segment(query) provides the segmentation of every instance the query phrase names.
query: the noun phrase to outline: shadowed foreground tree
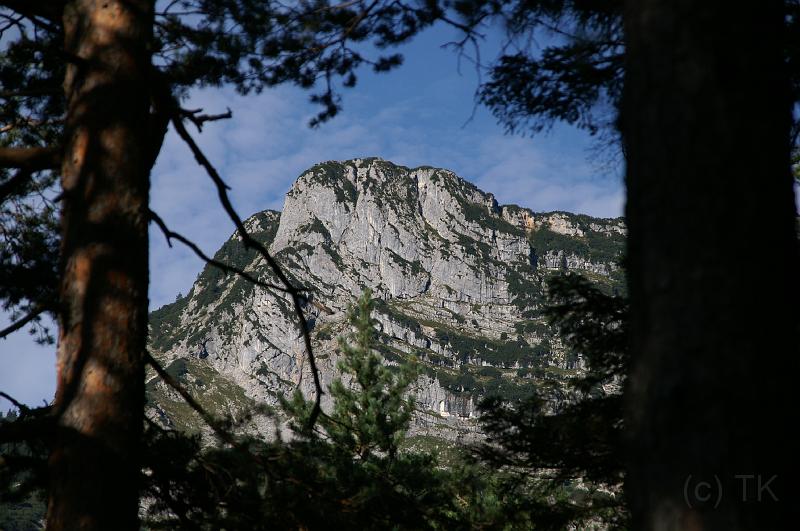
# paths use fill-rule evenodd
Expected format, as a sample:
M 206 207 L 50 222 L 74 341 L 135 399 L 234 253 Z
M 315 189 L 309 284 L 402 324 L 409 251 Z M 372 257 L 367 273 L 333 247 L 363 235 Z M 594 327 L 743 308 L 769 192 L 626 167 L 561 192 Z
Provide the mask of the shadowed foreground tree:
M 524 39 L 536 28 L 552 28 L 559 43 L 534 56 L 524 52 L 500 58 L 480 96 L 510 130 L 540 131 L 554 121 L 566 121 L 589 129 L 615 123 L 626 160 L 627 221 L 629 232 L 627 256 L 632 361 L 628 405 L 628 489 L 635 529 L 774 529 L 791 527 L 797 521 L 792 500 L 797 498 L 796 455 L 790 444 L 793 415 L 781 407 L 792 402 L 793 377 L 798 367 L 798 247 L 789 150 L 798 141 L 798 123 L 791 114 L 800 99 L 800 70 L 797 58 L 800 3 L 794 0 L 761 2 L 757 5 L 663 0 L 590 2 L 574 1 L 509 3 L 473 2 L 505 12 L 510 32 Z M 762 276 L 751 260 L 755 248 L 769 250 L 769 266 Z M 775 497 L 761 489 L 769 482 Z M 703 490 L 707 484 L 714 488 L 709 498 Z
M 399 64 L 399 57 L 388 56 L 369 61 L 347 45 L 373 37 L 378 45 L 401 41 L 434 20 L 435 6 L 403 12 L 389 5 L 355 3 L 288 6 L 278 2 L 255 3 L 240 0 L 156 2 L 152 0 L 51 0 L 33 3 L 11 0 L 0 3 L 0 18 L 4 49 L 0 71 L 4 121 L 0 165 L 4 169 L 1 198 L 29 207 L 32 194 L 41 194 L 53 172 L 60 175 L 60 183 L 43 196 L 44 207 L 34 210 L 44 221 L 17 216 L 7 223 L 8 234 L 26 241 L 2 255 L 3 279 L 26 279 L 20 291 L 3 287 L 4 306 L 28 313 L 1 334 L 6 335 L 50 311 L 58 317 L 58 381 L 55 404 L 35 425 L 11 423 L 4 427 L 2 439 L 11 441 L 47 432 L 50 443 L 48 527 L 54 529 L 137 529 L 140 454 L 143 419 L 145 347 L 147 334 L 148 220 L 155 219 L 168 237 L 191 244 L 166 228 L 148 208 L 149 176 L 170 121 L 217 187 L 222 205 L 236 226 L 246 247 L 258 250 L 272 267 L 276 283 L 261 283 L 291 295 L 312 368 L 314 360 L 303 311 L 308 298 L 290 282 L 261 244 L 249 237 L 227 196 L 227 186 L 186 130 L 184 120 L 198 126 L 220 117 L 182 109 L 178 100 L 191 87 L 231 84 L 244 93 L 287 81 L 311 89 L 321 80 L 323 89 L 311 98 L 324 107 L 316 122 L 332 117 L 339 107 L 331 85 L 339 77 L 347 87 L 355 83 L 354 69 L 367 61 L 379 72 Z M 52 260 L 56 240 L 49 231 L 56 201 L 60 208 L 60 237 L 57 267 Z M 45 252 L 29 262 L 31 233 L 42 241 Z M 47 274 L 38 290 L 32 273 L 57 271 L 57 278 Z M 318 398 L 309 421 L 318 415 L 321 390 L 314 370 Z
M 156 527 L 191 529 L 501 529 L 512 523 L 531 524 L 524 516 L 506 511 L 501 491 L 496 491 L 492 471 L 468 466 L 444 469 L 433 453 L 400 449 L 411 419 L 413 400 L 406 394 L 415 378 L 414 362 L 401 366 L 387 366 L 375 350 L 375 321 L 372 317 L 372 303 L 368 290 L 348 314 L 353 331 L 340 340 L 340 379 L 335 380 L 330 391 L 333 403 L 330 415 L 322 414 L 317 425 L 310 427 L 308 421 L 315 404 L 298 393 L 283 401 L 276 422 L 286 418 L 277 440 L 267 442 L 251 436 L 241 436 L 234 447 L 222 445 L 201 447 L 198 440 L 151 425 L 147 432 L 151 439 L 147 460 L 146 495 L 151 501 L 147 524 Z
M 68 65 L 65 79 L 66 117 L 61 168 L 62 210 L 57 371 L 58 379 L 53 413 L 56 417 L 56 437 L 50 457 L 48 527 L 54 529 L 84 529 L 113 528 L 120 522 L 136 521 L 137 506 L 129 502 L 138 496 L 139 439 L 143 422 L 144 376 L 143 354 L 147 337 L 148 231 L 147 211 L 151 152 L 148 87 L 150 56 L 147 45 L 152 39 L 152 9 L 145 0 L 120 3 L 77 2 L 66 5 L 63 15 L 64 52 L 76 59 Z
M 561 336 L 570 352 L 580 355 L 586 364 L 586 373 L 570 382 L 572 389 L 568 399 L 555 407 L 542 382 L 531 397 L 517 402 L 507 402 L 495 397 L 489 397 L 480 403 L 482 429 L 487 435 L 487 441 L 476 448 L 479 458 L 489 469 L 504 471 L 497 478 L 502 490 L 508 493 L 506 510 L 528 513 L 536 529 L 580 529 L 590 525 L 600 525 L 613 529 L 624 529 L 630 525 L 623 489 L 625 464 L 623 388 L 625 384 L 630 361 L 627 330 L 628 308 L 624 297 L 605 294 L 581 275 L 572 273 L 549 278 L 547 285 L 547 303 L 542 313 Z
M 790 137 L 793 99 L 784 52 L 786 11 L 783 2 L 765 1 L 756 6 L 717 1 L 628 1 L 625 13 L 627 47 L 625 88 L 621 125 L 627 159 L 627 205 L 632 364 L 630 399 L 631 458 L 628 487 L 636 529 L 770 530 L 796 526 L 797 456 L 791 430 L 796 423 L 794 383 L 799 366 L 798 251 L 790 163 Z M 753 267 L 758 248 L 770 254 L 766 268 Z M 700 481 L 714 486 L 713 497 L 695 490 Z M 760 488 L 771 480 L 770 493 Z

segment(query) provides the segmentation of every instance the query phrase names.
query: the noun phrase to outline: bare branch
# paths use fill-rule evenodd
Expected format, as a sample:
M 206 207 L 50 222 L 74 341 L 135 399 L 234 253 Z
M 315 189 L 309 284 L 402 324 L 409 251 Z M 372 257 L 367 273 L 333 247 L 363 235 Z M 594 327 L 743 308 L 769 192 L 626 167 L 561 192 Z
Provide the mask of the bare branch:
M 0 442 L 5 442 L 28 441 L 34 438 L 50 435 L 54 426 L 53 418 L 50 414 L 52 408 L 48 405 L 41 407 L 32 408 L 20 402 L 6 393 L 0 390 L 0 396 L 13 404 L 19 411 L 19 415 L 16 421 L 0 423 Z
M 5 7 L 12 10 L 28 19 L 36 25 L 53 32 L 61 22 L 62 15 L 65 2 L 62 0 L 41 0 L 37 1 L 25 0 L 1 0 L 0 7 Z
M 200 114 L 203 109 L 188 110 L 184 109 L 180 109 L 181 116 L 191 121 L 197 128 L 200 133 L 205 122 L 216 121 L 232 118 L 232 112 L 230 108 L 226 108 L 227 110 L 225 113 L 215 114 L 214 115 Z
M 35 17 L 40 17 L 53 22 L 59 22 L 61 17 L 64 4 L 64 0 L 41 0 L 33 2 L 29 0 L 1 0 L 0 7 L 6 7 L 28 18 Z
M 314 382 L 316 394 L 314 407 L 309 418 L 310 427 L 315 424 L 321 410 L 321 397 L 323 393 L 312 345 L 309 327 L 302 308 L 304 299 L 299 289 L 292 284 L 280 266 L 261 243 L 254 239 L 247 231 L 241 219 L 233 207 L 227 192 L 229 188 L 219 174 L 188 132 L 182 122 L 177 104 L 175 102 L 172 122 L 179 135 L 189 147 L 199 165 L 203 167 L 217 187 L 218 195 L 224 209 L 236 227 L 245 247 L 259 252 L 285 287 L 287 292 L 292 297 L 295 313 L 299 321 L 307 352 Z
M 61 162 L 61 152 L 59 148 L 51 147 L 0 147 L 0 167 L 5 168 L 18 168 L 30 171 L 37 171 L 57 168 Z
M 11 403 L 19 410 L 22 415 L 27 414 L 30 410 L 30 408 L 24 404 L 18 401 L 11 396 L 4 392 L 0 391 L 0 397 L 4 398 Z
M 7 336 L 23 327 L 27 324 L 34 320 L 46 311 L 46 307 L 38 306 L 32 311 L 24 317 L 0 331 L 0 338 L 6 338 Z
M 275 290 L 287 293 L 290 291 L 287 288 L 259 280 L 246 272 L 240 269 L 220 261 L 214 259 L 205 254 L 195 243 L 182 235 L 169 229 L 161 217 L 151 210 L 148 213 L 151 220 L 158 225 L 165 237 L 169 246 L 171 247 L 171 239 L 176 239 L 188 247 L 200 258 L 207 263 L 223 271 L 235 274 L 254 284 L 268 289 Z
M 246 249 L 256 250 L 266 261 L 283 286 L 283 290 L 291 296 L 295 312 L 300 324 L 301 330 L 308 356 L 316 393 L 314 407 L 309 418 L 309 425 L 314 426 L 321 410 L 321 398 L 323 393 L 312 345 L 309 327 L 301 305 L 308 300 L 299 289 L 292 284 L 279 265 L 264 246 L 250 235 L 232 205 L 227 192 L 229 188 L 211 163 L 196 143 L 183 124 L 180 106 L 160 72 L 155 68 L 152 73 L 154 82 L 153 100 L 158 112 L 166 112 L 179 135 L 189 147 L 199 165 L 204 168 L 216 186 L 221 204 L 236 228 Z
M 149 352 L 145 351 L 144 355 L 145 363 L 149 364 L 163 381 L 178 393 L 191 408 L 200 415 L 204 422 L 224 441 L 229 444 L 238 448 L 240 445 L 232 434 L 222 426 L 222 424 L 202 407 L 181 384 L 172 377 Z M 254 458 L 261 460 L 258 456 L 248 452 Z
M 148 164 L 151 169 L 155 164 L 162 147 L 168 128 L 170 120 L 170 114 L 168 109 L 164 108 L 162 100 L 154 94 L 151 99 L 152 111 L 149 116 L 150 143 Z M 151 73 L 155 78 L 155 85 L 159 86 L 161 73 L 155 70 Z

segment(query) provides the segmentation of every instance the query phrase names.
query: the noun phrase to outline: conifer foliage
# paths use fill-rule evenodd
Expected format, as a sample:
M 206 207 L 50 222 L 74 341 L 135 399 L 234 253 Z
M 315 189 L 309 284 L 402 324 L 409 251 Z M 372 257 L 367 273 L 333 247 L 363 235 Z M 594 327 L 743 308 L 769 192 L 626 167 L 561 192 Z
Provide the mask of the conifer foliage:
M 252 529 L 271 528 L 304 529 L 422 529 L 453 525 L 465 518 L 454 497 L 452 474 L 439 469 L 435 456 L 429 453 L 401 451 L 400 444 L 409 427 L 414 402 L 406 396 L 416 374 L 412 364 L 400 367 L 386 366 L 373 348 L 375 322 L 372 318 L 371 292 L 366 291 L 348 314 L 354 332 L 341 340 L 340 378 L 334 381 L 329 392 L 334 400 L 329 413 L 323 413 L 314 427 L 307 423 L 314 404 L 298 392 L 271 413 L 279 428 L 277 441 L 269 442 L 245 435 L 237 437 L 234 444 L 218 444 L 202 448 L 199 440 L 150 425 L 145 500 L 149 500 L 149 524 L 158 527 Z
M 340 377 L 333 381 L 330 392 L 336 402 L 331 415 L 323 420 L 325 431 L 336 444 L 349 449 L 361 459 L 366 459 L 377 451 L 392 458 L 396 456 L 399 444 L 408 429 L 414 405 L 413 397 L 406 398 L 405 394 L 415 378 L 414 362 L 400 366 L 398 370 L 384 365 L 381 358 L 373 349 L 376 322 L 371 315 L 373 306 L 370 290 L 366 290 L 350 313 L 350 321 L 355 329 L 349 339 L 339 338 L 339 344 L 343 356 L 337 367 L 341 374 L 351 378 L 349 386 Z
M 477 450 L 482 461 L 493 469 L 509 471 L 502 479 L 506 490 L 517 493 L 515 510 L 529 513 L 537 528 L 556 529 L 602 523 L 603 528 L 625 528 L 629 517 L 623 495 L 624 467 L 624 420 L 623 393 L 630 361 L 627 324 L 628 304 L 624 297 L 603 292 L 581 275 L 572 273 L 553 277 L 548 281 L 548 303 L 543 312 L 571 352 L 580 354 L 586 365 L 586 373 L 571 380 L 572 391 L 567 399 L 555 404 L 540 389 L 528 399 L 512 404 L 490 396 L 481 403 L 481 422 L 488 441 Z

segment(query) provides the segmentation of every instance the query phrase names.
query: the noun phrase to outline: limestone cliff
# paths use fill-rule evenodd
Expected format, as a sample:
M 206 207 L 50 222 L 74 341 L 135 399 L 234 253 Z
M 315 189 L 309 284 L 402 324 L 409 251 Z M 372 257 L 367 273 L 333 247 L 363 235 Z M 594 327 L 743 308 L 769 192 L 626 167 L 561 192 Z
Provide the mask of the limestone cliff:
M 475 406 L 480 397 L 492 393 L 518 398 L 546 380 L 567 378 L 581 369 L 580 353 L 567 353 L 540 315 L 544 278 L 556 270 L 579 270 L 608 287 L 618 285 L 621 277 L 616 261 L 622 249 L 625 229 L 621 219 L 600 219 L 560 212 L 538 214 L 514 205 L 500 206 L 493 197 L 447 170 L 428 167 L 409 169 L 378 158 L 319 163 L 301 175 L 287 194 L 282 212 L 263 211 L 246 220 L 247 230 L 268 247 L 296 283 L 309 289 L 317 303 L 306 307 L 324 385 L 333 379 L 337 357 L 336 338 L 346 331 L 345 309 L 367 286 L 377 299 L 380 349 L 387 363 L 401 363 L 415 355 L 422 370 L 415 389 L 419 411 L 413 430 L 450 438 L 475 430 Z M 239 414 L 254 402 L 275 403 L 277 396 L 298 387 L 309 394 L 313 388 L 299 326 L 286 295 L 271 292 L 206 266 L 187 295 L 151 314 L 151 349 L 213 412 Z M 191 428 L 192 421 L 177 397 L 154 378 L 148 385 L 152 412 L 165 422 Z M 276 281 L 262 258 L 243 246 L 235 233 L 214 256 L 269 281 Z

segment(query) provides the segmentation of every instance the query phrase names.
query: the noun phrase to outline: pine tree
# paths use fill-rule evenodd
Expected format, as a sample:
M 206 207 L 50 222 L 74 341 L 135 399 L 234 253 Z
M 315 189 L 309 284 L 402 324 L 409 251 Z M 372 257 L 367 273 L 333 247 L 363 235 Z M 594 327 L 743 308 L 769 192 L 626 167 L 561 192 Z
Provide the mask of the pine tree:
M 514 404 L 491 396 L 481 402 L 481 424 L 488 440 L 477 449 L 482 461 L 491 469 L 508 471 L 507 477 L 497 477 L 505 487 L 502 491 L 518 493 L 504 499 L 505 509 L 528 513 L 538 529 L 580 528 L 591 523 L 600 523 L 611 529 L 627 528 L 629 518 L 622 491 L 624 476 L 624 411 L 622 394 L 630 361 L 627 324 L 627 300 L 621 296 L 605 294 L 582 275 L 573 273 L 551 277 L 547 283 L 547 302 L 542 312 L 562 338 L 570 352 L 580 354 L 586 363 L 586 373 L 570 381 L 571 399 L 553 411 L 553 403 L 539 393 Z
M 488 519 L 486 506 L 462 501 L 478 497 L 483 478 L 469 471 L 460 477 L 440 469 L 434 454 L 401 450 L 401 443 L 409 427 L 414 405 L 407 393 L 416 373 L 413 360 L 400 367 L 386 365 L 375 349 L 375 334 L 371 295 L 367 290 L 348 312 L 353 331 L 341 340 L 340 376 L 331 384 L 332 408 L 313 427 L 308 422 L 314 404 L 299 392 L 282 402 L 277 418 L 288 417 L 290 434 L 279 434 L 277 441 L 267 442 L 248 436 L 238 436 L 234 444 L 220 444 L 201 448 L 197 439 L 153 428 L 148 430 L 148 467 L 153 471 L 147 478 L 152 523 L 162 527 L 250 529 L 404 529 L 469 528 L 468 522 L 476 514 Z
M 341 374 L 351 380 L 346 384 L 341 377 L 334 380 L 330 390 L 335 405 L 330 415 L 323 419 L 323 425 L 334 443 L 350 449 L 363 460 L 378 451 L 391 457 L 396 455 L 399 444 L 407 431 L 414 406 L 414 398 L 405 396 L 415 377 L 413 361 L 397 368 L 384 365 L 380 356 L 373 348 L 375 337 L 375 321 L 372 316 L 373 305 L 370 292 L 367 288 L 349 314 L 349 320 L 354 329 L 350 336 L 338 338 L 342 356 L 337 366 Z
M 301 523 L 310 527 L 336 521 L 341 525 L 366 529 L 390 526 L 401 528 L 431 528 L 435 522 L 449 521 L 455 513 L 454 500 L 446 483 L 446 475 L 437 469 L 435 457 L 426 453 L 400 452 L 400 445 L 408 430 L 414 407 L 413 397 L 407 396 L 410 386 L 417 376 L 413 358 L 401 366 L 387 366 L 375 349 L 375 321 L 372 317 L 373 305 L 371 290 L 366 289 L 347 315 L 353 332 L 339 339 L 341 358 L 337 366 L 341 375 L 333 381 L 329 390 L 333 403 L 331 411 L 320 416 L 317 429 L 309 429 L 308 418 L 313 405 L 298 392 L 282 406 L 290 417 L 294 440 L 288 447 L 294 467 L 286 467 L 286 473 L 300 473 L 314 488 L 315 498 L 311 506 L 294 512 L 305 515 Z

